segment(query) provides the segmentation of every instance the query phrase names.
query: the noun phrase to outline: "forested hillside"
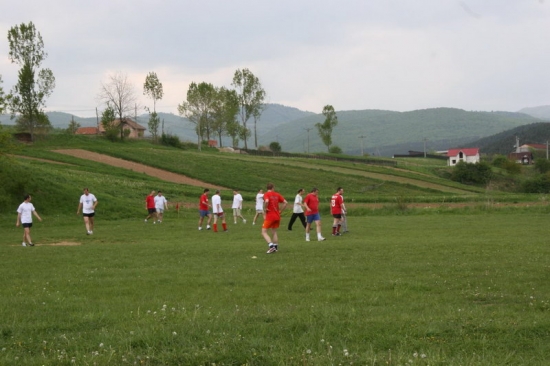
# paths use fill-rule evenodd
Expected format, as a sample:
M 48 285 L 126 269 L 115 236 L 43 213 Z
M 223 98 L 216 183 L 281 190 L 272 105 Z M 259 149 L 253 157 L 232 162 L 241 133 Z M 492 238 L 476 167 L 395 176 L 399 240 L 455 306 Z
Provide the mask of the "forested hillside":
M 519 137 L 520 145 L 527 144 L 545 144 L 550 138 L 550 123 L 546 122 L 541 122 L 520 126 L 491 136 L 480 139 L 472 143 L 471 146 L 479 147 L 482 153 L 491 154 L 499 154 L 506 155 L 515 150 L 516 136 Z

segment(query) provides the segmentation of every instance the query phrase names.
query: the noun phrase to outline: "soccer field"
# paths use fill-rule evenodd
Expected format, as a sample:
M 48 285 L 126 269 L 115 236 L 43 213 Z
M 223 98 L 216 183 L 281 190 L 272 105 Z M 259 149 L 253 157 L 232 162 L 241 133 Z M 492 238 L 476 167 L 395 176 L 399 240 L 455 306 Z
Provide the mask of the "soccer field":
M 81 218 L 48 218 L 32 227 L 36 247 L 21 247 L 22 229 L 4 220 L 0 227 L 3 234 L 0 247 L 2 285 L 0 289 L 0 364 L 35 365 L 83 364 L 109 365 L 429 365 L 545 365 L 550 357 L 550 306 L 548 216 L 540 214 L 503 214 L 349 217 L 349 235 L 330 237 L 330 218 L 323 218 L 325 242 L 306 242 L 298 224 L 292 232 L 280 229 L 279 252 L 268 255 L 258 226 L 228 223 L 229 233 L 196 230 L 196 217 L 188 212 L 178 217 L 172 212 L 161 225 L 144 224 L 143 219 L 102 221 L 98 218 L 94 235 L 86 236 Z

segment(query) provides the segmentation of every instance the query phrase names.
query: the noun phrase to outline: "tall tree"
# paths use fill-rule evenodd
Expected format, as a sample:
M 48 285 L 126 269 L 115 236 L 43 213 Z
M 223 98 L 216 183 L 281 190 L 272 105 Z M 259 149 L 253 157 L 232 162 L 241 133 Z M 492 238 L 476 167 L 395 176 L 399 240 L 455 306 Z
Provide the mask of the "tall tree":
M 326 105 L 323 109 L 322 113 L 325 117 L 325 121 L 323 123 L 319 123 L 315 124 L 318 130 L 319 135 L 326 146 L 328 151 L 330 152 L 330 147 L 332 144 L 332 135 L 333 129 L 338 123 L 337 115 L 332 105 Z
M 2 85 L 3 81 L 2 79 L 2 75 L 0 75 L 0 115 L 4 114 L 4 110 L 6 109 L 6 101 L 5 96 Z
M 12 27 L 8 32 L 8 39 L 10 51 L 9 56 L 10 61 L 21 67 L 18 74 L 18 80 L 16 84 L 13 88 L 8 99 L 9 108 L 13 119 L 17 115 L 27 121 L 28 129 L 31 135 L 31 139 L 34 140 L 34 130 L 36 126 L 44 120 L 43 115 L 43 109 L 46 105 L 46 98 L 50 96 L 55 86 L 55 78 L 52 71 L 46 68 L 42 69 L 39 67 L 48 55 L 44 50 L 43 39 L 31 21 L 27 24 L 22 23 L 21 25 Z
M 156 141 L 158 134 L 158 130 L 160 123 L 160 119 L 156 112 L 156 102 L 162 99 L 163 95 L 163 85 L 159 80 L 155 72 L 150 72 L 146 77 L 145 82 L 143 88 L 144 90 L 144 94 L 153 100 L 153 111 L 152 113 L 148 107 L 147 109 L 150 115 L 148 126 L 151 133 L 154 141 Z
M 66 130 L 67 133 L 72 135 L 76 134 L 77 130 L 82 126 L 79 123 L 74 120 L 74 116 L 73 115 L 67 129 Z
M 255 146 L 258 147 L 257 142 L 257 137 L 256 122 L 261 114 L 262 108 L 266 95 L 266 93 L 261 84 L 259 79 L 249 70 L 245 68 L 244 70 L 237 69 L 234 75 L 232 84 L 235 88 L 239 99 L 240 109 L 240 119 L 243 127 L 242 134 L 246 150 L 247 148 L 247 138 L 250 134 L 247 127 L 247 122 L 251 117 L 255 117 L 254 124 Z
M 222 147 L 222 135 L 227 134 L 228 136 L 232 136 L 227 127 L 237 123 L 236 116 L 239 111 L 239 107 L 238 96 L 234 90 L 230 90 L 224 87 L 216 88 L 215 98 L 213 105 L 213 121 L 212 126 L 214 131 L 218 134 L 219 146 Z
M 126 119 L 130 117 L 134 111 L 136 107 L 137 98 L 135 89 L 128 79 L 127 75 L 120 72 L 118 72 L 109 76 L 109 81 L 102 84 L 98 98 L 114 111 L 115 115 L 119 120 L 119 125 L 120 139 L 124 140 L 124 127 L 126 123 Z
M 182 104 L 178 105 L 178 113 L 196 125 L 197 141 L 199 152 L 201 149 L 201 140 L 203 140 L 205 135 L 208 140 L 212 129 L 213 107 L 216 92 L 214 86 L 209 83 L 202 82 L 198 84 L 192 82 L 189 86 L 186 100 Z

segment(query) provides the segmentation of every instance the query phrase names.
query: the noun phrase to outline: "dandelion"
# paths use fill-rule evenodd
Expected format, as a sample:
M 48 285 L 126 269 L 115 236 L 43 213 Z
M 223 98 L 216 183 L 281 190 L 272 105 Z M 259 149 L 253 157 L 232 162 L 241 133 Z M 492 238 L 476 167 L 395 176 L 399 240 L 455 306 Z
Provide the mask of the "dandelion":
M 105 344 L 101 343 L 99 345 L 100 348 L 104 347 L 104 345 Z
M 414 358 L 417 358 L 418 357 L 418 353 L 416 352 L 414 352 L 413 355 Z
M 426 354 L 421 354 L 421 358 L 426 358 L 427 357 Z
M 307 350 L 306 351 L 307 354 L 311 354 L 311 350 L 309 349 Z
M 172 333 L 173 336 L 177 336 L 177 334 L 174 330 Z
M 349 353 L 347 349 L 344 349 L 343 352 L 345 357 L 349 357 Z

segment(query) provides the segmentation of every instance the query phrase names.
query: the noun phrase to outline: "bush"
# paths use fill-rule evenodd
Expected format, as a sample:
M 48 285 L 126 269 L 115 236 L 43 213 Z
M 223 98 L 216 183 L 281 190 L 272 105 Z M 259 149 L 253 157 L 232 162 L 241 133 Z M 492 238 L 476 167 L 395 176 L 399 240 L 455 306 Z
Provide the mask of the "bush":
M 465 184 L 485 184 L 489 182 L 492 177 L 492 172 L 491 168 L 489 164 L 485 162 L 476 163 L 474 164 L 461 161 L 454 168 L 451 177 L 452 180 Z
M 334 154 L 342 154 L 342 149 L 338 146 L 334 145 L 329 148 L 329 153 Z
M 178 148 L 181 148 L 182 146 L 181 142 L 178 136 L 170 134 L 165 134 L 163 133 L 161 137 L 161 141 L 162 145 L 170 146 Z
M 516 162 L 508 159 L 503 163 L 502 168 L 505 169 L 508 174 L 512 175 L 516 175 L 521 173 L 522 168 L 521 164 L 519 164 Z
M 279 142 L 271 142 L 269 145 L 270 150 L 275 153 L 281 152 L 282 151 L 281 144 L 280 146 Z
M 492 163 L 493 166 L 500 168 L 504 168 L 504 166 L 509 159 L 506 157 L 502 155 L 496 155 L 493 160 Z
M 528 193 L 550 193 L 550 172 L 539 175 L 532 179 L 527 180 L 523 183 L 522 188 L 523 192 Z
M 544 174 L 550 171 L 550 160 L 542 158 L 539 158 L 535 160 L 535 169 L 540 172 L 538 173 Z

